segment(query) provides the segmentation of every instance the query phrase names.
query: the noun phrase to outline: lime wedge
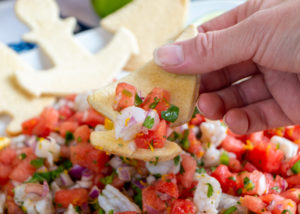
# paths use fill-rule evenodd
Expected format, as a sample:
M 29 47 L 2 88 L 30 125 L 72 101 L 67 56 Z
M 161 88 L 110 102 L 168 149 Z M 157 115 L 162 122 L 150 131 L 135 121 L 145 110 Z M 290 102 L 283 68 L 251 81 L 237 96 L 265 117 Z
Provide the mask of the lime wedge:
M 104 17 L 114 12 L 128 3 L 132 1 L 133 0 L 91 0 L 93 7 L 96 12 L 100 17 Z

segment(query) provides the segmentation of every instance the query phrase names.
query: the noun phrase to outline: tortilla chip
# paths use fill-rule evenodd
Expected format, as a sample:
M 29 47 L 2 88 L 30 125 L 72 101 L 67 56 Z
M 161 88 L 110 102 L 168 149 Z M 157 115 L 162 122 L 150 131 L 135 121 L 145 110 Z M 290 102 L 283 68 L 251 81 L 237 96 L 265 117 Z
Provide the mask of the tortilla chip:
M 115 91 L 116 87 L 119 82 L 126 82 L 133 85 L 142 92 L 142 96 L 146 96 L 154 87 L 159 87 L 169 91 L 171 95 L 171 99 L 170 103 L 179 107 L 179 116 L 175 123 L 172 123 L 172 126 L 177 126 L 185 123 L 190 120 L 191 117 L 194 110 L 195 103 L 198 96 L 199 88 L 199 78 L 195 75 L 179 75 L 166 72 L 159 67 L 152 61 L 151 61 L 139 70 L 131 73 L 127 76 L 95 92 L 88 97 L 88 101 L 92 107 L 102 114 L 114 121 L 118 113 L 112 109 L 115 96 Z M 193 26 L 189 26 L 178 39 L 178 41 L 191 38 L 197 34 L 197 29 Z
M 138 56 L 133 56 L 125 68 L 131 70 L 136 70 L 142 66 L 150 60 L 151 60 L 154 49 L 167 42 L 174 39 L 182 30 L 185 24 L 188 11 L 189 0 L 134 0 L 133 2 L 128 4 L 116 12 L 101 20 L 101 26 L 105 29 L 111 32 L 116 32 L 121 27 L 126 27 L 136 35 L 141 52 Z
M 24 72 L 20 70 L 16 73 L 18 84 L 32 95 L 39 96 L 43 94 L 52 95 L 64 95 L 72 93 L 79 93 L 95 89 L 103 86 L 111 82 L 122 69 L 130 58 L 132 54 L 138 54 L 138 45 L 134 35 L 128 30 L 124 28 L 120 28 L 110 43 L 102 50 L 96 54 L 92 54 L 82 46 L 76 42 L 72 32 L 75 27 L 75 19 L 71 17 L 63 20 L 59 16 L 59 11 L 55 0 L 17 0 L 15 9 L 18 18 L 30 27 L 31 31 L 23 36 L 26 41 L 37 43 L 52 62 L 53 66 L 51 69 L 40 72 Z
M 153 151 L 149 149 L 141 149 L 139 148 L 135 150 L 131 149 L 128 145 L 131 143 L 120 139 L 116 140 L 115 138 L 115 134 L 114 130 L 106 131 L 92 132 L 90 138 L 91 143 L 97 148 L 106 152 L 120 156 L 122 156 L 134 159 L 140 159 L 146 161 L 164 161 L 171 160 L 182 152 L 181 148 L 175 143 L 167 141 L 164 147 L 159 149 L 154 149 Z
M 30 66 L 23 61 L 16 53 L 9 48 L 4 45 L 0 43 L 0 101 L 0 114 L 7 114 L 11 116 L 13 120 L 8 124 L 7 132 L 12 135 L 16 135 L 22 131 L 21 125 L 24 121 L 29 119 L 41 113 L 44 107 L 54 104 L 54 98 L 48 97 L 38 98 L 34 98 L 30 96 L 16 85 L 13 75 L 15 70 L 31 71 Z
M 109 44 L 99 53 L 94 56 L 87 57 L 83 59 L 65 63 L 55 66 L 55 67 L 44 72 L 34 72 L 36 71 L 24 72 L 19 69 L 16 73 L 16 79 L 21 86 L 32 95 L 39 96 L 42 94 L 59 95 L 65 95 L 73 93 L 79 93 L 99 88 L 112 82 L 113 78 L 120 72 L 132 54 L 138 53 L 138 46 L 134 36 L 131 32 L 124 28 L 121 28 L 117 33 Z M 72 55 L 71 51 L 68 55 Z

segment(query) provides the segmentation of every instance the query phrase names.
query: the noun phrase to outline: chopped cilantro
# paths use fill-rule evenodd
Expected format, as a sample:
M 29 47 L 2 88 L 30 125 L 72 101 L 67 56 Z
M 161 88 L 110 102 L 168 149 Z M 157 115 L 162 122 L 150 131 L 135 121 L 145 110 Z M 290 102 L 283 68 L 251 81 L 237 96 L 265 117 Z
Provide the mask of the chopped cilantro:
M 106 185 L 109 184 L 111 184 L 113 181 L 114 177 L 116 173 L 114 171 L 111 175 L 101 178 L 100 177 L 100 182 Z
M 194 109 L 194 111 L 192 117 L 193 118 L 195 118 L 197 114 L 200 114 L 200 112 L 196 106 Z
M 68 160 L 67 160 L 60 166 L 55 170 L 47 172 L 38 172 L 34 173 L 30 180 L 26 181 L 29 183 L 36 183 L 34 182 L 42 183 L 44 181 L 48 181 L 46 182 L 50 183 L 54 180 L 65 170 L 67 170 L 71 168 L 72 167 L 72 163 Z
M 173 132 L 172 133 L 168 138 L 169 141 L 173 142 L 177 141 L 180 137 L 181 135 L 175 131 Z
M 44 164 L 44 159 L 39 158 L 37 159 L 31 160 L 30 164 L 37 169 L 43 166 Z
M 276 149 L 279 150 L 280 148 L 280 144 L 276 144 Z
M 254 184 L 248 177 L 245 177 L 243 181 L 244 185 L 244 188 L 248 191 L 253 190 L 255 185 Z
M 143 124 L 143 126 L 147 128 L 147 129 L 151 129 L 153 127 L 154 123 L 154 118 L 153 118 L 149 116 L 147 116 Z
M 136 204 L 141 208 L 142 208 L 142 190 L 139 188 L 134 184 L 132 186 L 133 191 L 134 189 L 135 194 L 133 199 Z
M 105 214 L 105 211 L 101 208 L 98 209 L 98 214 Z
M 216 167 L 212 166 L 214 167 L 210 167 L 211 172 L 214 172 L 216 169 Z
M 279 187 L 277 186 L 275 186 L 270 189 L 274 190 L 276 190 L 274 191 L 280 192 Z
M 237 191 L 237 195 L 241 195 L 243 191 L 242 188 L 239 188 Z
M 177 106 L 173 105 L 170 105 L 172 106 L 165 111 L 162 111 L 161 113 L 161 117 L 167 121 L 172 122 L 172 123 L 176 121 L 178 117 L 179 113 L 179 108 Z
M 114 214 L 114 212 L 115 211 L 111 210 L 107 213 L 110 214 Z
M 161 178 L 162 177 L 161 174 L 157 173 L 158 174 L 153 174 L 153 176 L 157 179 Z
M 232 176 L 231 176 L 227 179 L 234 181 L 236 181 L 236 178 Z
M 300 160 L 298 160 L 292 167 L 291 169 L 294 174 L 296 174 L 300 173 Z
M 213 191 L 213 187 L 210 183 L 206 183 L 206 184 L 208 187 L 207 193 L 207 197 L 209 198 L 213 195 L 214 189 Z
M 285 213 L 292 214 L 292 212 L 290 211 L 291 210 L 286 209 L 282 211 L 281 214 L 287 214 Z
M 223 214 L 231 214 L 237 210 L 237 207 L 236 206 L 232 206 L 230 207 L 223 212 Z
M 136 92 L 135 99 L 135 106 L 140 106 L 143 102 L 143 101 Z
M 200 168 L 196 169 L 196 172 L 200 174 L 205 173 L 206 173 L 206 170 L 203 168 Z
M 77 143 L 78 141 L 79 143 L 82 142 L 82 139 L 80 135 L 77 139 Z
M 229 158 L 230 160 L 228 153 L 226 152 L 222 152 L 222 154 L 220 156 L 220 163 L 226 165 L 230 164 L 229 163 Z
M 178 166 L 178 165 L 180 162 L 180 156 L 179 155 L 175 157 L 174 160 L 174 165 L 177 166 Z
M 180 168 L 180 174 L 183 174 L 185 171 L 183 166 L 182 165 L 181 163 Z
M 59 203 L 58 202 L 57 207 L 61 208 L 63 206 L 61 205 L 63 204 Z
M 180 143 L 182 144 L 183 149 L 188 150 L 190 146 L 190 143 L 188 139 L 189 132 L 188 128 L 187 130 L 184 130 L 183 135 L 183 137 Z
M 155 97 L 154 100 L 154 102 L 150 104 L 149 108 L 153 109 L 156 108 L 156 107 L 158 104 L 160 100 L 159 98 Z
M 21 160 L 24 160 L 27 156 L 25 153 L 21 153 L 19 156 L 20 161 Z
M 75 211 L 78 213 L 80 213 L 81 210 L 79 206 L 75 206 Z
M 72 132 L 68 131 L 67 131 L 65 135 L 65 144 L 68 145 L 70 141 L 74 140 L 74 136 Z

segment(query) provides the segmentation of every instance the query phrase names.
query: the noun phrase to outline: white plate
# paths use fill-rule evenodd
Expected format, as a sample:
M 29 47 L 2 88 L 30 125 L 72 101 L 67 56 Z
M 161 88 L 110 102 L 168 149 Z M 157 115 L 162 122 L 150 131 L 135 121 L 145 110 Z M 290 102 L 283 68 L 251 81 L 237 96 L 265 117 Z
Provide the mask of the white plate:
M 195 23 L 199 24 L 204 21 L 209 17 L 222 13 L 231 9 L 245 1 L 236 0 L 228 1 L 217 0 L 215 1 L 209 0 L 207 1 L 191 2 L 190 7 L 190 12 L 188 20 L 188 24 Z M 90 51 L 94 53 L 103 47 L 112 38 L 112 34 L 107 32 L 100 28 L 96 28 L 80 33 L 76 35 L 76 40 L 84 46 Z M 35 49 L 19 55 L 33 67 L 37 69 L 47 68 L 51 67 L 51 65 L 39 50 L 40 49 Z M 5 127 L 9 120 L 9 116 L 0 116 L 0 136 L 5 134 Z M 119 78 L 127 74 L 124 72 L 120 74 Z

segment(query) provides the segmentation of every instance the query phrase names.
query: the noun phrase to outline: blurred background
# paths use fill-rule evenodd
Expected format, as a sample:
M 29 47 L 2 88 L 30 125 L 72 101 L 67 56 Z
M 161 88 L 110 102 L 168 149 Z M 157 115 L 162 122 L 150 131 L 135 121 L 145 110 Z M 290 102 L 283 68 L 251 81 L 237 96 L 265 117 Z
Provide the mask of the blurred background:
M 104 16 L 110 13 L 129 2 L 133 0 L 56 0 L 60 8 L 61 17 L 65 17 L 72 16 L 76 17 L 78 22 L 77 27 L 75 33 L 99 26 L 99 20 L 101 16 Z M 7 44 L 11 47 L 20 52 L 24 49 L 24 50 L 32 48 L 32 44 L 22 43 L 21 37 L 23 33 L 29 30 L 15 17 L 14 10 L 14 4 L 15 0 L 0 0 L 0 42 Z M 211 0 L 190 0 L 192 1 L 211 2 Z M 228 0 L 216 0 L 220 2 L 228 1 Z M 237 0 L 229 0 L 231 1 L 239 1 Z

